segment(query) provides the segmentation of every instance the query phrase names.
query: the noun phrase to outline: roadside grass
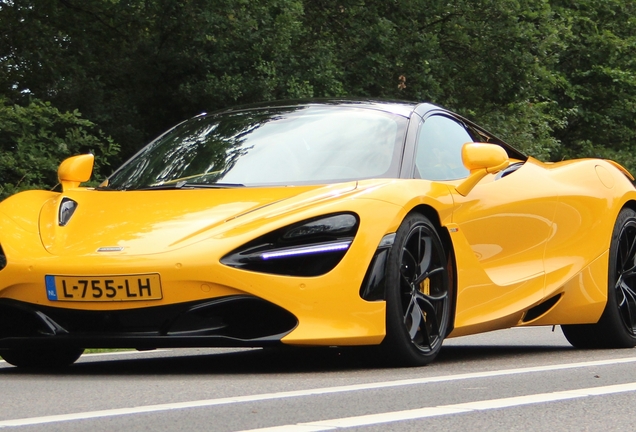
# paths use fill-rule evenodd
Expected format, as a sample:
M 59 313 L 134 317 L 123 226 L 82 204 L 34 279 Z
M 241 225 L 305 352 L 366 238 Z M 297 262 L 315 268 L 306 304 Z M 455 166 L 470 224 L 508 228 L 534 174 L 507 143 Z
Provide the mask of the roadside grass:
M 130 351 L 134 351 L 134 349 L 127 348 L 125 349 L 86 349 L 84 352 L 84 354 L 107 353 L 113 352 Z

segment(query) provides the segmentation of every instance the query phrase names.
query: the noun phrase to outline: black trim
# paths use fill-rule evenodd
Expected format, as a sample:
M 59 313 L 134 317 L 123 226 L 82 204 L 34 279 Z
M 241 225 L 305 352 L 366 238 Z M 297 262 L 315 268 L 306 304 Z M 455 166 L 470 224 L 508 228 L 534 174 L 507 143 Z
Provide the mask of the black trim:
M 0 244 L 0 270 L 4 269 L 6 267 L 7 261 L 6 256 Z
M 0 349 L 45 346 L 72 346 L 86 348 L 138 348 L 142 349 L 166 347 L 214 347 L 263 346 L 277 343 L 297 326 L 298 320 L 289 312 L 260 298 L 244 295 L 237 295 L 202 301 L 135 309 L 99 311 L 57 308 L 21 302 L 9 299 L 0 299 Z
M 522 321 L 523 322 L 529 322 L 534 320 L 545 314 L 555 306 L 563 294 L 558 294 L 552 297 L 527 311 Z
M 378 249 L 375 253 L 371 263 L 364 278 L 360 291 L 360 297 L 365 300 L 370 301 L 376 301 L 385 300 L 386 282 L 386 267 L 390 250 L 390 248 L 385 248 L 383 249 Z
M 518 162 L 510 165 L 506 168 L 502 170 L 496 175 L 495 180 L 498 180 L 509 175 L 513 173 L 520 168 L 526 163 L 524 162 Z

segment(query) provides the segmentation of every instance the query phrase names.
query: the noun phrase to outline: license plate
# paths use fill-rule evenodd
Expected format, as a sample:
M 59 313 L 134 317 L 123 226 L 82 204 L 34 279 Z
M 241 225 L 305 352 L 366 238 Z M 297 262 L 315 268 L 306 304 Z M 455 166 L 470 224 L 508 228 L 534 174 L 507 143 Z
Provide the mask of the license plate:
M 93 301 L 134 301 L 157 300 L 162 299 L 161 283 L 159 274 L 141 274 L 137 275 L 126 275 L 90 277 L 84 276 L 59 276 L 49 275 L 45 276 L 46 289 L 48 299 L 54 301 L 76 301 L 80 302 Z

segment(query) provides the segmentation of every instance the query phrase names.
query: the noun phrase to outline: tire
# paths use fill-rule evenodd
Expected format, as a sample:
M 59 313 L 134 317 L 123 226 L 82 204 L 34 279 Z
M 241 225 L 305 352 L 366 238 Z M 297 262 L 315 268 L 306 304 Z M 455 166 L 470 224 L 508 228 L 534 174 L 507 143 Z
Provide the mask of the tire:
M 562 330 L 568 341 L 577 348 L 631 348 L 636 346 L 636 212 L 630 209 L 623 209 L 618 216 L 613 230 L 609 254 L 608 283 L 608 293 L 607 304 L 601 317 L 597 324 L 571 325 L 562 325 Z
M 442 343 L 449 330 L 451 317 L 452 287 L 452 262 L 446 252 L 434 226 L 429 220 L 420 214 L 413 213 L 407 216 L 397 231 L 393 246 L 389 254 L 386 276 L 386 336 L 382 345 L 385 357 L 392 363 L 402 366 L 423 366 L 433 361 L 441 349 Z
M 21 368 L 28 368 L 46 370 L 57 369 L 66 367 L 74 363 L 84 352 L 84 348 L 35 348 L 29 349 L 1 350 L 0 356 L 8 363 Z

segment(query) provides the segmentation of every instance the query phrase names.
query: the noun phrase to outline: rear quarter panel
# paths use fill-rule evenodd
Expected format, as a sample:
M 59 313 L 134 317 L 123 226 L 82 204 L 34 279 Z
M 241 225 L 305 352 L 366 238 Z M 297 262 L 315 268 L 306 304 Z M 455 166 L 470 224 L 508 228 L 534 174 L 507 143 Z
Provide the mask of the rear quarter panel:
M 545 299 L 561 294 L 560 300 L 552 310 L 532 323 L 536 325 L 591 323 L 598 321 L 606 304 L 607 294 L 609 249 L 615 221 L 623 206 L 633 206 L 636 199 L 636 191 L 630 180 L 612 164 L 603 160 L 585 159 L 544 165 L 547 174 L 557 186 L 559 199 L 554 218 L 552 233 L 547 245 L 545 257 L 546 280 Z
M 612 164 L 603 160 L 588 159 L 545 164 L 530 157 L 525 166 L 531 169 L 532 175 L 516 182 L 515 190 L 511 191 L 502 188 L 493 200 L 501 201 L 502 197 L 519 201 L 522 205 L 508 209 L 503 204 L 494 218 L 488 217 L 489 196 L 477 197 L 479 193 L 498 182 L 494 176 L 488 176 L 464 198 L 454 195 L 456 207 L 452 222 L 447 224 L 454 245 L 458 274 L 455 328 L 451 336 L 458 336 L 521 325 L 541 325 L 594 323 L 601 317 L 607 298 L 607 280 L 608 252 L 614 223 L 621 208 L 636 203 L 636 190 L 624 174 Z M 532 319 L 526 319 L 526 311 L 556 296 L 560 300 L 546 313 Z M 536 230 L 529 223 L 526 230 L 510 231 L 506 224 L 513 225 L 521 220 L 524 212 L 528 217 L 539 216 L 543 222 Z M 490 244 L 500 252 L 511 251 L 507 259 L 488 259 L 478 247 Z M 481 218 L 483 227 L 481 231 L 470 232 L 474 218 Z M 465 213 L 466 205 L 474 207 L 474 211 Z M 483 237 L 480 242 L 473 238 L 476 234 Z

